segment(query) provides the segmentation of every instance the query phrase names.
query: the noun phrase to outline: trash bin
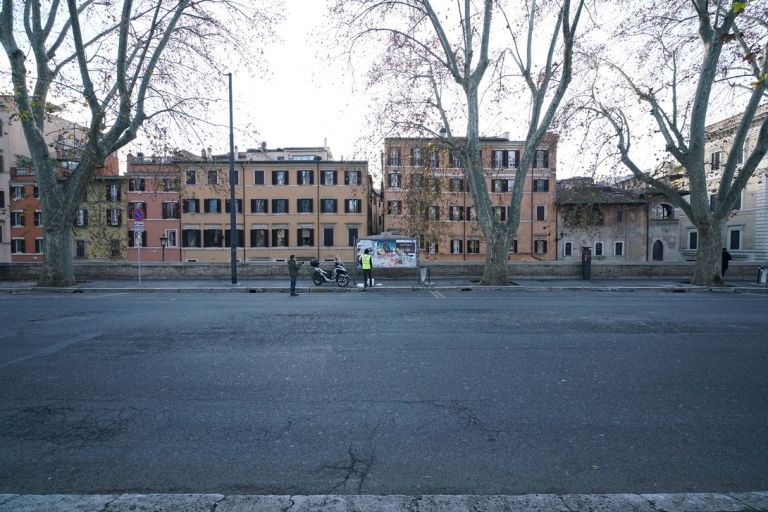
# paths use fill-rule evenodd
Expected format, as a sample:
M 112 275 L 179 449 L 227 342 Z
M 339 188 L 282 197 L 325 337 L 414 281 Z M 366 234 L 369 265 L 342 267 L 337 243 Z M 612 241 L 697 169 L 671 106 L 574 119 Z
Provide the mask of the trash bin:
M 427 266 L 419 266 L 418 270 L 419 272 L 419 284 L 423 284 L 430 283 L 430 268 Z
M 760 266 L 758 269 L 757 280 L 757 284 L 768 284 L 768 267 L 766 266 Z
M 591 280 L 591 248 L 587 247 L 582 247 L 582 280 Z

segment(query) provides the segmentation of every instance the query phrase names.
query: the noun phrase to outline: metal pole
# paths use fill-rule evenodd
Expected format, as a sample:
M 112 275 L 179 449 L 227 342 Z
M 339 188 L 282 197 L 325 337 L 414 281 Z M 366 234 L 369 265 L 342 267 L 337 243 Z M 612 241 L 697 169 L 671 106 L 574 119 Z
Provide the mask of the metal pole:
M 232 72 L 228 73 L 229 97 L 229 126 L 230 124 L 229 137 L 230 148 L 229 161 L 230 166 L 229 173 L 230 199 L 230 236 L 231 282 L 234 286 L 238 283 L 237 278 L 237 246 L 236 213 L 235 190 L 234 148 L 233 115 Z

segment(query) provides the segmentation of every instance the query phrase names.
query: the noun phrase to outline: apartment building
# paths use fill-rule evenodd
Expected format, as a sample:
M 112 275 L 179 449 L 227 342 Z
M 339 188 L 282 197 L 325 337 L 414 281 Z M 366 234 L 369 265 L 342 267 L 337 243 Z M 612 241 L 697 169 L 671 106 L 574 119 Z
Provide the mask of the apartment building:
M 385 142 L 383 204 L 383 231 L 418 237 L 420 241 L 420 259 L 436 261 L 483 261 L 485 257 L 485 245 L 460 159 L 437 139 L 419 138 L 387 138 Z M 509 259 L 515 261 L 555 260 L 556 252 L 556 187 L 557 135 L 548 132 L 535 154 L 533 166 L 525 179 L 518 235 L 509 254 Z M 508 218 L 516 172 L 524 150 L 524 142 L 509 140 L 507 136 L 480 138 L 480 153 L 483 170 L 497 220 L 504 221 Z
M 177 162 L 181 178 L 179 193 L 181 205 L 181 247 L 183 261 L 229 261 L 231 253 L 230 227 L 231 223 L 230 208 L 235 208 L 237 257 L 241 261 L 270 261 L 287 259 L 290 254 L 296 254 L 298 258 L 332 259 L 337 256 L 351 260 L 355 241 L 372 233 L 371 203 L 372 185 L 366 161 L 343 161 L 323 160 L 331 153 L 325 148 L 315 148 L 321 151 L 299 151 L 293 147 L 293 157 L 272 154 L 277 160 L 249 158 L 235 162 L 235 205 L 230 205 L 229 164 L 221 157 L 203 160 Z M 270 150 L 262 150 L 261 155 L 270 155 Z
M 751 261 L 768 261 L 768 175 L 768 158 L 764 158 L 742 192 L 741 196 L 727 222 L 723 232 L 723 246 L 727 248 L 734 260 Z M 709 156 L 707 179 L 710 196 L 710 205 L 714 207 L 717 197 L 717 191 L 725 163 L 732 147 L 733 137 L 741 116 L 734 116 L 706 127 L 707 143 L 706 152 Z M 679 239 L 681 251 L 686 259 L 695 259 L 699 241 L 698 231 L 686 216 L 681 215 Z M 743 147 L 737 156 L 739 164 L 749 155 L 754 148 L 758 138 L 760 127 L 768 115 L 768 106 L 763 106 L 755 116 Z
M 100 175 L 93 178 L 73 222 L 73 231 L 72 242 L 74 246 L 72 253 L 74 259 L 123 260 L 127 257 L 128 237 L 127 225 L 128 219 L 126 189 L 128 180 L 115 172 L 110 175 Z
M 146 157 L 142 154 L 133 155 L 129 153 L 127 159 L 126 181 L 127 185 L 127 256 L 129 261 L 182 262 L 181 239 L 181 204 L 179 192 L 180 184 L 180 172 L 175 160 L 191 155 L 157 156 Z M 142 221 L 134 221 L 134 213 L 140 209 L 144 217 Z M 137 222 L 143 223 L 143 229 L 137 229 Z

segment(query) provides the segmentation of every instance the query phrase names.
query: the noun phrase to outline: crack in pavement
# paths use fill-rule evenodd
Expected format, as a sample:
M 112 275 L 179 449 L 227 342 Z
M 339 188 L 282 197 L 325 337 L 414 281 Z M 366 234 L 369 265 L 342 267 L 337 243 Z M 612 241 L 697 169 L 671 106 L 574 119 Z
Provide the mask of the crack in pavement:
M 470 407 L 458 400 L 453 400 L 447 403 L 431 400 L 425 400 L 423 401 L 406 401 L 405 403 L 409 404 L 428 405 L 446 411 L 451 415 L 456 417 L 466 428 L 475 428 L 483 434 L 487 441 L 492 442 L 496 441 L 499 435 L 507 432 L 502 429 L 491 429 Z
M 323 466 L 327 469 L 342 471 L 345 473 L 341 480 L 327 491 L 327 494 L 333 494 L 338 488 L 347 487 L 351 480 L 357 479 L 357 494 L 362 494 L 363 487 L 373 465 L 376 460 L 375 450 L 372 445 L 374 436 L 381 425 L 379 422 L 372 430 L 366 441 L 367 447 L 364 448 L 368 453 L 364 455 L 356 452 L 353 443 L 349 444 L 347 450 L 348 464 L 329 465 Z

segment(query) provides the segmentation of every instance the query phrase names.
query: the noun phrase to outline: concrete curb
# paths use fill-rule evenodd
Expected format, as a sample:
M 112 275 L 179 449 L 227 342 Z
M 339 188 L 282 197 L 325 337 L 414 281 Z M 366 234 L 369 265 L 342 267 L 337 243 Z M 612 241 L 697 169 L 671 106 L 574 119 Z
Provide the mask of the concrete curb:
M 368 495 L 318 495 L 310 496 L 264 495 L 183 494 L 41 495 L 0 494 L 0 512 L 134 512 L 138 511 L 173 512 L 348 512 L 356 511 L 407 512 L 447 512 L 546 511 L 573 512 L 577 511 L 610 512 L 768 512 L 768 491 L 758 492 L 731 493 L 639 494 L 563 495 L 536 494 L 515 496 L 501 495 L 429 495 L 417 496 L 395 495 L 386 496 Z
M 738 286 L 722 288 L 715 288 L 690 285 L 677 285 L 597 286 L 583 285 L 502 286 L 454 285 L 389 285 L 365 290 L 366 293 L 454 291 L 466 291 L 543 292 L 610 292 L 619 293 L 652 291 L 672 293 L 711 293 L 740 294 L 744 293 L 761 294 L 768 294 L 768 288 Z M 57 293 L 288 293 L 287 287 L 235 286 L 203 287 L 180 287 L 176 286 L 162 287 L 117 286 L 107 287 L 88 287 L 78 286 L 59 288 L 31 286 L 0 286 L 0 294 Z M 298 287 L 297 291 L 304 294 L 323 293 L 346 293 L 363 292 L 364 290 L 357 288 Z

